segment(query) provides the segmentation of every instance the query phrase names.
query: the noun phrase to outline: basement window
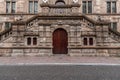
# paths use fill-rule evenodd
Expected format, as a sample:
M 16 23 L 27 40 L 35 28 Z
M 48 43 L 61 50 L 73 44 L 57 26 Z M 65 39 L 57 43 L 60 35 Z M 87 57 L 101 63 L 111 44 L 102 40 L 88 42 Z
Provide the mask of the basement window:
M 88 42 L 87 38 L 84 38 L 84 45 L 88 45 L 88 43 L 87 40 Z
M 29 38 L 31 37 L 27 38 L 27 45 L 31 45 L 31 38 Z
M 35 37 L 28 37 L 27 40 L 27 44 L 28 46 L 32 46 L 37 45 L 37 38 Z
M 33 45 L 37 45 L 37 38 L 35 36 L 33 39 Z
M 89 38 L 89 45 L 93 45 L 93 38 Z
M 87 37 L 83 38 L 83 45 L 86 46 L 93 46 L 94 44 L 94 38 L 90 37 Z

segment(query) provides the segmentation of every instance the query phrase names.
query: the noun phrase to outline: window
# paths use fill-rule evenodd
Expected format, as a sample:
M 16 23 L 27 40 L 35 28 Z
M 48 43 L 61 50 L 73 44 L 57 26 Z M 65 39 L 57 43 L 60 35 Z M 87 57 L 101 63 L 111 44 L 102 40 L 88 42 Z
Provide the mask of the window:
M 117 22 L 111 22 L 110 24 L 110 28 L 113 30 L 117 31 Z
M 37 45 L 37 38 L 33 38 L 33 45 Z
M 27 45 L 31 45 L 31 38 L 29 38 L 31 37 L 27 38 Z
M 116 9 L 116 1 L 107 1 L 107 13 L 116 13 L 117 12 Z
M 29 13 L 38 13 L 38 1 L 29 1 Z
M 15 13 L 15 2 L 12 2 L 12 3 L 11 7 L 12 5 L 11 12 L 14 13 Z
M 91 46 L 94 45 L 94 41 L 93 38 L 91 38 L 87 37 L 83 39 L 83 45 L 87 46 Z
M 11 13 L 10 4 L 10 2 L 8 0 L 6 3 L 6 13 Z
M 11 28 L 11 23 L 9 22 L 5 22 L 5 30 L 7 30 Z
M 34 45 L 37 45 L 37 38 L 35 37 L 28 37 L 27 40 L 27 45 L 32 45 L 30 46 Z
M 57 5 L 65 5 L 65 4 L 64 0 L 58 0 L 54 3 Z
M 84 45 L 88 45 L 87 40 L 87 38 L 84 38 Z
M 93 38 L 89 38 L 89 45 L 93 45 Z
M 92 13 L 92 1 L 82 1 L 82 12 L 85 13 Z
M 14 1 L 6 1 L 6 13 L 15 13 L 16 11 L 16 2 Z

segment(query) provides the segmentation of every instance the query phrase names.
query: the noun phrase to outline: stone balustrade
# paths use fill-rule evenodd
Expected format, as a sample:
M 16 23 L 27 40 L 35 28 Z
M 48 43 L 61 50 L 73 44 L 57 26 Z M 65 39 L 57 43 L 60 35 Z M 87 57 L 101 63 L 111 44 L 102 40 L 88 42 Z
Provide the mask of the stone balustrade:
M 97 34 L 95 32 L 91 31 L 81 31 L 81 36 L 95 36 Z
M 50 8 L 49 12 L 50 11 L 49 13 L 55 15 L 66 15 L 70 14 L 72 10 L 70 9 L 72 8 Z
M 110 37 L 111 37 L 116 40 L 119 41 L 120 41 L 120 33 L 111 29 L 109 29 L 109 33 Z
M 43 14 L 45 14 L 49 15 L 47 14 L 52 15 L 68 15 L 72 13 L 74 14 L 79 12 L 79 10 L 80 4 L 65 4 L 63 5 L 51 4 L 44 3 L 44 4 L 39 5 L 43 8 L 42 9 Z
M 0 41 L 2 41 L 9 37 L 11 34 L 12 36 L 12 33 L 11 28 L 9 29 L 4 31 L 0 33 Z

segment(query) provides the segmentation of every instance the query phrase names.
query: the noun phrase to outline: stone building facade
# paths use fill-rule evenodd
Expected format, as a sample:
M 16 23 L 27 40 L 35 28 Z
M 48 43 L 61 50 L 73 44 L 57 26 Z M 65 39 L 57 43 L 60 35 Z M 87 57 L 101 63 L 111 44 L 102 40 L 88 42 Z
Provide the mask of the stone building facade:
M 120 27 L 119 29 L 120 23 L 120 12 L 119 8 L 120 0 L 0 0 L 0 55 L 3 56 L 38 56 L 47 55 L 64 54 L 72 56 L 119 56 L 120 54 Z

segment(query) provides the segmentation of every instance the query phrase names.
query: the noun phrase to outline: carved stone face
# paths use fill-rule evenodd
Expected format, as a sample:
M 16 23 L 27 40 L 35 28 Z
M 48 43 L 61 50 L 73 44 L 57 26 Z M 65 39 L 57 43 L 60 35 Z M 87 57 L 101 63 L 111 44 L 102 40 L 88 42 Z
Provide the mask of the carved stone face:
M 45 3 L 49 0 L 43 0 L 44 4 Z
M 77 0 L 73 0 L 74 3 L 77 3 L 79 1 Z

